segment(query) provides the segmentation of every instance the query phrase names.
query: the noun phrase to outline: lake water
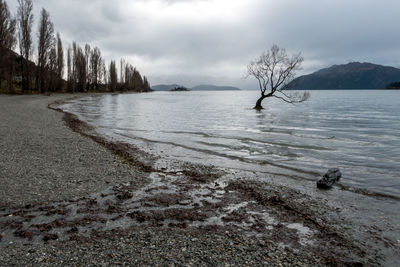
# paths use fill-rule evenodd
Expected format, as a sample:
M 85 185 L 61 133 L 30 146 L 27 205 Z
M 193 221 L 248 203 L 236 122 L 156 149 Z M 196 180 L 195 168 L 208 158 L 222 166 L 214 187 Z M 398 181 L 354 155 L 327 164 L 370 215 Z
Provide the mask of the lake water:
M 138 145 L 164 157 L 231 168 L 276 174 L 284 174 L 297 179 L 317 180 L 328 168 L 339 167 L 343 174 L 342 184 L 355 188 L 359 188 L 398 197 L 400 196 L 400 91 L 357 90 L 343 91 L 311 91 L 311 99 L 304 103 L 293 105 L 274 99 L 266 99 L 263 103 L 265 110 L 259 112 L 252 109 L 259 94 L 257 91 L 205 92 L 156 92 L 145 94 L 100 95 L 83 98 L 65 104 L 61 108 L 77 115 L 82 120 L 96 127 L 99 132 L 109 137 Z

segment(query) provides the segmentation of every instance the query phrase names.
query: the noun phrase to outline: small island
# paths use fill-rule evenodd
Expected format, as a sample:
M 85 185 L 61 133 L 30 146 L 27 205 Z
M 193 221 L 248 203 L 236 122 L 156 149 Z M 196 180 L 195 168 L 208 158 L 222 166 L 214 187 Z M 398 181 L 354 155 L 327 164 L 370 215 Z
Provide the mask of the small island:
M 181 91 L 191 91 L 189 89 L 183 86 L 179 86 L 177 87 L 176 87 L 170 90 L 170 91 L 174 92 Z
M 387 88 L 384 89 L 400 89 L 400 82 L 394 82 L 392 83 L 385 87 Z

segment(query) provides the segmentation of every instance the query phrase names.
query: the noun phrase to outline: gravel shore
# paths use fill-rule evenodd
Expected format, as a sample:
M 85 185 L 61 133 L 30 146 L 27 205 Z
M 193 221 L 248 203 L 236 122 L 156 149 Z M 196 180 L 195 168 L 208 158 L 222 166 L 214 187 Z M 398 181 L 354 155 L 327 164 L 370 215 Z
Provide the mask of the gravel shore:
M 0 96 L 0 184 L 0 206 L 8 208 L 28 207 L 39 204 L 65 201 L 87 196 L 92 193 L 101 192 L 112 185 L 129 182 L 137 184 L 145 184 L 147 174 L 125 163 L 123 159 L 92 140 L 74 132 L 63 121 L 64 114 L 48 109 L 48 104 L 74 97 L 70 95 L 55 95 L 50 97 L 42 96 Z M 183 265 L 224 266 L 244 265 L 253 266 L 261 265 L 282 266 L 295 263 L 299 266 L 305 266 L 311 263 L 309 259 L 292 254 L 289 261 L 284 249 L 272 244 L 267 244 L 208 231 L 200 233 L 177 228 L 175 229 L 146 228 L 132 228 L 122 231 L 105 232 L 99 236 L 77 237 L 66 242 L 24 245 L 12 244 L 0 250 L 0 266 L 104 266 L 108 265 L 165 266 Z
M 202 232 L 173 229 L 164 230 L 156 228 L 144 229 L 134 228 L 124 232 L 110 232 L 105 236 L 98 237 L 93 236 L 89 239 L 82 239 L 78 241 L 37 246 L 7 248 L 1 253 L 2 259 L 1 265 L 8 266 L 117 266 L 244 266 L 323 266 L 311 259 L 306 259 L 300 255 L 286 250 L 276 245 L 232 236 L 227 233 Z
M 73 97 L 73 95 L 55 95 L 53 96 L 0 96 L 0 206 L 22 206 L 37 203 L 67 200 L 101 191 L 114 184 L 136 180 L 140 181 L 146 178 L 138 171 L 129 167 L 117 156 L 91 140 L 73 132 L 64 123 L 62 113 L 53 111 L 47 108 L 48 104 L 57 101 L 61 101 Z
M 67 100 L 74 95 L 54 95 L 50 96 L 0 96 L 0 266 L 107 266 L 111 265 L 138 266 L 373 266 L 379 266 L 382 259 L 378 248 L 354 239 L 351 235 L 353 223 L 339 216 L 338 207 L 329 205 L 326 199 L 322 210 L 321 203 L 302 193 L 292 189 L 242 178 L 225 170 L 185 163 L 159 160 L 152 162 L 151 157 L 125 143 L 114 143 L 96 135 L 89 126 L 79 121 L 76 117 L 49 109 L 48 104 Z M 398 248 L 391 240 L 383 238 L 376 228 L 366 228 L 377 232 L 370 236 L 372 243 L 386 242 L 389 249 L 393 248 L 393 255 Z

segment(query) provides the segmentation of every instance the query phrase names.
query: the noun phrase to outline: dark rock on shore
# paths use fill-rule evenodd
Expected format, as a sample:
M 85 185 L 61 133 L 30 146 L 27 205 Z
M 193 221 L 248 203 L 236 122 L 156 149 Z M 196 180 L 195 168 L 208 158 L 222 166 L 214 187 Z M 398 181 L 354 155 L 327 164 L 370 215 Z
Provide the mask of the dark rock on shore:
M 329 169 L 327 173 L 323 176 L 323 178 L 318 181 L 317 182 L 317 187 L 321 189 L 328 189 L 332 187 L 334 183 L 340 180 L 342 174 L 338 168 L 331 168 L 333 169 Z

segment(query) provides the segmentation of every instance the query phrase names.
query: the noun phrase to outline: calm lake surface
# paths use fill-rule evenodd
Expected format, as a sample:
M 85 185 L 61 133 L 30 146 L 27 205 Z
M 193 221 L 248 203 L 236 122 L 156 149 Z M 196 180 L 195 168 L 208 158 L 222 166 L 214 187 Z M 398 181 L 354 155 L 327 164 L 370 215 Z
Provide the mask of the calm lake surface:
M 258 112 L 252 109 L 259 94 L 257 91 L 205 92 L 157 92 L 145 94 L 102 95 L 83 98 L 65 104 L 61 108 L 77 115 L 81 119 L 98 128 L 99 132 L 109 137 L 141 146 L 163 157 L 238 169 L 277 174 L 283 174 L 299 179 L 317 180 L 328 168 L 339 167 L 343 174 L 342 184 L 371 191 L 400 197 L 400 91 L 356 90 L 338 91 L 311 91 L 311 98 L 306 103 L 291 105 L 275 99 L 266 99 L 263 104 L 265 110 Z

